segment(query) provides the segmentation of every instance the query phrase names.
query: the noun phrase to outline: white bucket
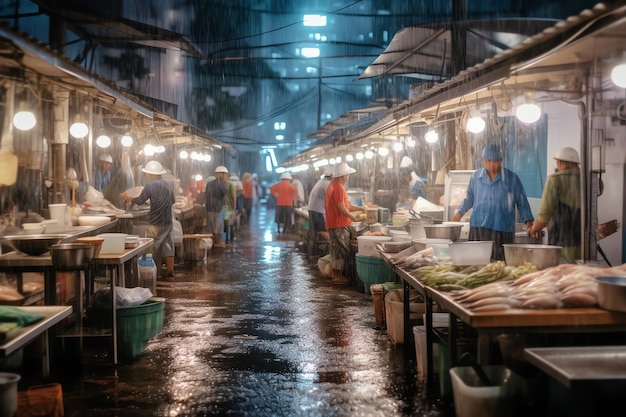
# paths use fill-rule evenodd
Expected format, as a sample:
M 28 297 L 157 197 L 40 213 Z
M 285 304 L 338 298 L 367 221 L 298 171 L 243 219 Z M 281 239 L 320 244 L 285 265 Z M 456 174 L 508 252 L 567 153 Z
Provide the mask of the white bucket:
M 58 204 L 49 204 L 48 206 L 50 214 L 50 220 L 56 220 L 58 225 L 62 228 L 65 228 L 66 222 L 66 212 L 67 204 L 62 203 Z
M 19 374 L 9 373 L 4 373 L 0 372 L 0 417 L 14 417 L 17 412 L 17 384 L 21 377 Z

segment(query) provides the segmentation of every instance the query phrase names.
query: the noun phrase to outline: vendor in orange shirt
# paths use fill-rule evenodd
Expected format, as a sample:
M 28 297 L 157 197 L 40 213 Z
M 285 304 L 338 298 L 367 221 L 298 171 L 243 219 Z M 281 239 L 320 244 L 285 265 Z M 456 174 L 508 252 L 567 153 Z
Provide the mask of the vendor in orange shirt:
M 351 227 L 351 223 L 357 220 L 351 212 L 362 210 L 361 207 L 351 205 L 349 201 L 347 193 L 344 187 L 349 178 L 349 175 L 357 171 L 343 162 L 334 167 L 332 180 L 328 186 L 325 199 L 325 208 L 326 216 L 325 225 L 330 237 L 331 266 L 333 271 L 332 285 L 345 285 L 350 283 L 347 272 L 347 261 L 355 256 L 352 246 L 352 241 L 356 239 L 356 230 Z
M 281 232 L 281 223 L 283 226 L 283 234 L 288 229 L 293 229 L 292 218 L 294 206 L 297 200 L 298 193 L 296 187 L 291 184 L 292 176 L 288 173 L 283 173 L 280 177 L 280 181 L 269 188 L 270 192 L 276 199 L 276 205 L 275 220 L 277 224 L 279 235 Z

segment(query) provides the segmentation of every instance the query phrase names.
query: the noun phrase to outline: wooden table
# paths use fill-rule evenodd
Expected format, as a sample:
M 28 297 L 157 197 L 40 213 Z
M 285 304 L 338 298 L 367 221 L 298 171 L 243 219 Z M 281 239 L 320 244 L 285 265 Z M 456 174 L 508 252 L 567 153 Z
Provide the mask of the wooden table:
M 41 335 L 44 339 L 45 351 L 42 361 L 42 375 L 47 378 L 50 373 L 50 366 L 49 357 L 50 347 L 48 333 L 49 329 L 67 317 L 72 313 L 72 306 L 30 306 L 28 307 L 15 307 L 27 312 L 38 313 L 44 315 L 44 319 L 31 325 L 19 328 L 9 333 L 8 339 L 0 344 L 0 356 L 5 357 L 20 349 Z
M 449 335 L 448 346 L 450 358 L 453 364 L 456 360 L 457 336 L 457 321 L 461 321 L 477 331 L 477 359 L 482 364 L 489 364 L 492 336 L 504 333 L 581 333 L 604 332 L 626 332 L 626 313 L 613 312 L 597 308 L 567 308 L 530 310 L 532 309 L 517 309 L 476 312 L 470 310 L 453 300 L 450 294 L 424 285 L 415 277 L 393 263 L 394 254 L 381 252 L 381 256 L 386 260 L 393 271 L 404 283 L 404 307 L 405 341 L 411 334 L 409 315 L 408 291 L 412 288 L 423 294 L 426 304 L 425 325 L 426 329 L 432 329 L 433 303 L 437 304 L 444 310 L 450 312 Z M 427 342 L 427 386 L 432 386 L 433 362 L 432 344 L 433 340 L 432 332 L 426 332 Z

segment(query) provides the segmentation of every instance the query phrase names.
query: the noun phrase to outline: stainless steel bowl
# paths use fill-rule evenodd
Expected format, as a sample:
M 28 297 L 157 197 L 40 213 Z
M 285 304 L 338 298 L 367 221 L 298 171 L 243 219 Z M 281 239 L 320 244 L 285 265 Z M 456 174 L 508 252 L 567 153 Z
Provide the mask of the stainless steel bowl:
M 70 235 L 67 234 L 26 234 L 22 235 L 7 235 L 2 238 L 12 247 L 17 251 L 32 256 L 40 256 L 49 252 L 51 246 L 57 244 Z
M 67 270 L 83 268 L 87 267 L 92 260 L 95 248 L 91 245 L 82 243 L 66 243 L 51 246 L 50 249 L 53 264 L 57 270 Z
M 427 238 L 436 239 L 448 239 L 454 242 L 454 241 L 458 240 L 462 229 L 463 225 L 452 225 L 435 224 L 431 225 L 423 225 L 424 230 Z
M 598 303 L 601 308 L 614 311 L 626 312 L 626 276 L 603 276 L 594 278 L 594 281 L 598 283 L 597 292 Z
M 561 252 L 562 246 L 534 244 L 503 244 L 506 264 L 509 266 L 518 266 L 522 265 L 526 262 L 531 263 L 536 266 L 539 270 L 558 265 L 560 262 Z

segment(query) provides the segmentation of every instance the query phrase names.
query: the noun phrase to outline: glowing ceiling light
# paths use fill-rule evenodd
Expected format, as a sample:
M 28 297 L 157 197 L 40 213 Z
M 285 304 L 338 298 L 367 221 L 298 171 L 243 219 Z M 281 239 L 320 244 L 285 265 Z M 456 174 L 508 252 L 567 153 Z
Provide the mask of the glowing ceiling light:
M 148 144 L 144 146 L 144 154 L 147 156 L 153 156 L 155 153 L 155 147 L 153 146 L 154 145 Z
M 351 162 L 355 159 L 354 158 L 351 154 L 347 154 L 345 158 L 346 160 L 346 162 Z
M 406 142 L 409 147 L 415 147 L 416 143 L 415 139 L 411 138 L 406 141 L 408 142 Z
M 180 159 L 187 159 L 189 156 L 188 152 L 184 150 L 180 151 L 179 155 Z
M 111 144 L 111 140 L 109 136 L 104 133 L 102 133 L 96 138 L 96 143 L 99 147 L 104 148 L 108 148 Z
M 157 153 L 164 153 L 165 151 L 165 146 L 163 145 L 159 145 L 154 148 L 154 152 Z
M 611 79 L 613 83 L 617 86 L 622 88 L 626 88 L 626 64 L 621 64 L 614 67 L 611 72 Z
M 371 150 L 367 150 L 364 154 L 365 158 L 370 159 L 372 159 L 374 155 L 374 154 Z
M 127 147 L 128 147 L 132 146 L 133 142 L 133 138 L 129 135 L 127 134 L 122 136 L 120 141 L 121 141 L 122 146 Z
M 35 126 L 37 122 L 36 118 L 32 112 L 23 110 L 16 113 L 13 118 L 13 125 L 18 129 L 23 131 L 27 131 L 31 129 Z
M 480 133 L 485 130 L 486 124 L 483 118 L 478 115 L 474 115 L 468 119 L 466 124 L 466 128 L 469 132 L 477 134 L 478 133 Z
M 301 53 L 305 58 L 316 58 L 320 56 L 320 50 L 319 48 L 315 48 L 305 47 L 307 48 L 302 48 Z
M 429 130 L 425 135 L 424 139 L 425 139 L 427 143 L 436 143 L 438 140 L 439 139 L 438 134 L 437 132 L 433 130 Z
M 203 178 L 202 175 L 198 174 L 196 174 L 194 178 L 197 181 L 202 181 Z
M 396 142 L 393 144 L 393 148 L 394 152 L 399 152 L 403 150 L 403 144 L 400 142 Z
M 385 147 L 382 147 L 378 148 L 378 154 L 382 156 L 387 156 L 389 153 L 389 149 Z
M 87 124 L 82 121 L 79 115 L 76 115 L 75 120 L 75 121 L 70 127 L 69 131 L 72 136 L 79 139 L 83 138 L 88 134 L 89 130 Z
M 313 15 L 305 14 L 303 18 L 303 25 L 306 26 L 310 26 L 317 27 L 326 26 L 327 24 L 327 17 L 324 15 Z
M 364 154 L 362 152 L 358 152 L 356 155 L 356 159 L 359 160 L 363 160 L 364 158 Z
M 525 103 L 517 107 L 516 112 L 516 116 L 518 120 L 524 123 L 529 124 L 535 123 L 541 116 L 541 109 L 536 104 L 532 103 Z

